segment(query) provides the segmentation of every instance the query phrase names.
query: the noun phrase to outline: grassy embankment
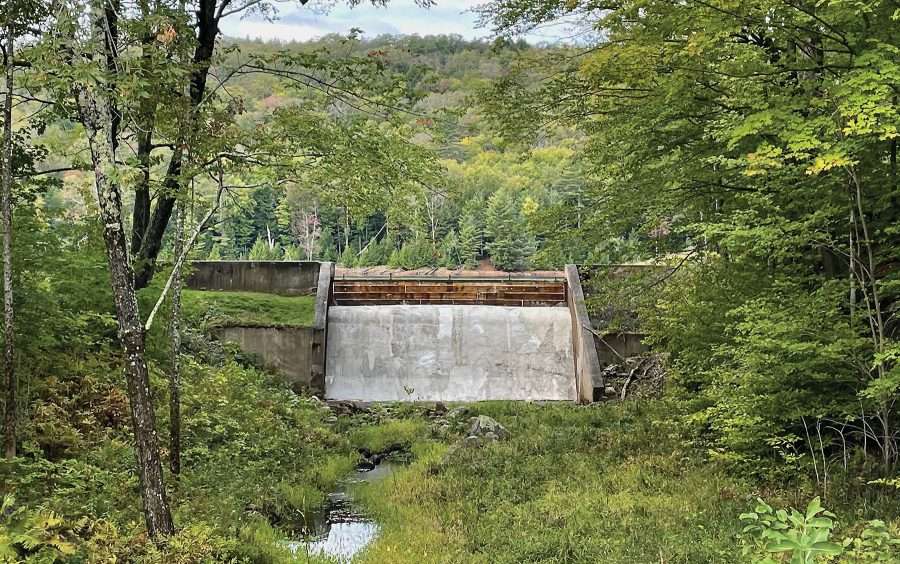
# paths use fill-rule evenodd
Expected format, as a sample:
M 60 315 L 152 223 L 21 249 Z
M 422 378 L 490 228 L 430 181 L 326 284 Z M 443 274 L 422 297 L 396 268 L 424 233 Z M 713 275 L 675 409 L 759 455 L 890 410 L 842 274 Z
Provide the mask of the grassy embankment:
M 314 321 L 315 303 L 315 296 L 308 295 L 294 296 L 284 296 L 263 293 L 184 290 L 182 299 L 185 317 L 202 322 L 208 327 L 213 327 L 230 325 L 249 326 L 303 327 L 312 325 Z

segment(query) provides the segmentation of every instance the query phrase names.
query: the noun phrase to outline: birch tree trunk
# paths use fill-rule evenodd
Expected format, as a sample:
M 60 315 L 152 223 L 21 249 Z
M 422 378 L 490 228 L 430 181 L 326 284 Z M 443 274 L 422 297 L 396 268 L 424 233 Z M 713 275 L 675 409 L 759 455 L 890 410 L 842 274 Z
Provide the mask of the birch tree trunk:
M 134 282 L 134 273 L 129 259 L 122 217 L 122 206 L 115 155 L 118 142 L 119 113 L 111 102 L 111 84 L 75 84 L 75 92 L 79 113 L 84 126 L 91 156 L 104 239 L 118 326 L 118 334 L 125 357 L 125 376 L 130 407 L 136 458 L 146 526 L 150 537 L 156 541 L 175 532 L 164 486 L 147 364 L 145 358 L 145 333 L 139 313 Z M 91 4 L 92 32 L 103 51 L 107 73 L 114 76 L 117 71 L 117 6 L 115 2 L 95 2 Z
M 13 63 L 14 39 L 11 10 L 9 9 L 6 22 L 5 73 L 5 90 L 3 118 L 4 130 L 3 138 L 2 177 L 2 187 L 0 187 L 0 212 L 3 235 L 2 247 L 3 252 L 4 356 L 4 377 L 6 385 L 5 418 L 5 455 L 8 460 L 16 457 L 16 422 L 17 382 L 14 363 L 15 357 L 13 288 L 12 279 L 12 222 L 11 203 L 13 146 L 12 131 L 12 94 L 14 82 L 14 67 Z

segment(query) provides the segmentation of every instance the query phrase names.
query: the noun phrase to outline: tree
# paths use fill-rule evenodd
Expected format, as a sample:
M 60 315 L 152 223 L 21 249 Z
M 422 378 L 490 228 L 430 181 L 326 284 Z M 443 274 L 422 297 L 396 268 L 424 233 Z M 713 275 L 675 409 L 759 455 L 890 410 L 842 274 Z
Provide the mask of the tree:
M 502 190 L 493 194 L 488 201 L 485 224 L 487 233 L 491 240 L 487 245 L 487 249 L 495 266 L 503 270 L 521 270 L 527 267 L 529 258 L 535 249 L 533 242 L 528 232 L 527 226 L 514 196 L 506 190 Z
M 138 310 L 134 271 L 131 266 L 122 218 L 122 202 L 116 152 L 120 138 L 120 115 L 117 110 L 113 87 L 108 78 L 93 80 L 93 76 L 111 77 L 113 81 L 119 68 L 118 53 L 118 21 L 120 6 L 115 2 L 102 2 L 98 0 L 89 4 L 90 39 L 83 52 L 91 57 L 85 64 L 97 71 L 95 75 L 81 76 L 71 83 L 81 120 L 84 125 L 91 156 L 115 307 L 119 336 L 125 359 L 125 374 L 130 404 L 139 479 L 147 531 L 152 538 L 157 539 L 174 534 L 174 526 L 163 480 L 148 369 L 145 357 L 145 334 Z
M 169 330 L 170 337 L 171 355 L 169 371 L 169 444 L 170 468 L 173 475 L 178 476 L 181 470 L 181 369 L 180 363 L 181 347 L 181 318 L 182 266 L 179 259 L 185 252 L 185 227 L 186 215 L 185 204 L 183 200 L 177 204 L 173 251 L 177 261 L 174 267 Z
M 258 237 L 246 257 L 250 260 L 262 261 L 273 260 L 280 260 L 281 256 L 281 249 L 273 242 L 262 237 Z
M 136 188 L 132 227 L 132 249 L 137 267 L 135 284 L 139 288 L 145 287 L 152 277 L 156 259 L 162 246 L 163 237 L 178 195 L 183 187 L 182 180 L 185 156 L 191 153 L 193 143 L 197 142 L 196 137 L 187 134 L 211 99 L 207 84 L 219 41 L 219 23 L 223 17 L 244 13 L 251 9 L 271 14 L 275 10 L 269 2 L 254 0 L 197 0 L 196 10 L 181 3 L 182 16 L 192 13 L 196 14 L 196 35 L 190 34 L 193 53 L 188 66 L 190 76 L 187 103 L 182 117 L 184 123 L 175 136 L 174 145 L 162 183 L 163 189 L 156 199 L 156 206 L 151 209 L 151 189 L 150 166 L 152 152 L 157 145 L 152 138 L 160 129 L 158 120 L 164 114 L 163 107 L 153 95 L 140 105 L 136 120 L 140 124 L 137 154 L 143 173 Z M 277 71 L 274 66 L 258 62 L 247 67 L 247 72 L 267 72 L 291 79 L 312 77 L 309 82 L 302 82 L 304 87 L 314 84 L 328 84 L 330 90 L 336 85 L 308 73 L 295 74 L 281 65 Z M 299 59 L 319 70 L 328 70 L 327 65 L 313 61 L 308 55 Z M 153 43 L 156 36 L 145 33 L 141 45 L 146 47 Z M 339 98 L 353 91 L 344 89 L 331 93 Z M 432 4 L 432 0 L 416 0 L 417 4 L 426 7 Z M 359 5 L 364 0 L 347 0 L 350 6 Z M 375 5 L 387 4 L 387 0 L 370 0 Z M 153 57 L 146 57 L 148 65 L 154 63 Z M 178 35 L 184 30 L 173 30 Z M 300 0 L 301 5 L 309 0 Z M 281 61 L 289 64 L 293 61 Z
M 460 265 L 469 268 L 474 268 L 481 253 L 481 245 L 482 237 L 480 224 L 474 210 L 467 210 L 460 220 L 459 243 L 459 255 Z
M 17 383 L 14 364 L 15 358 L 15 330 L 12 273 L 12 205 L 11 201 L 13 177 L 13 153 L 14 147 L 12 123 L 12 108 L 13 104 L 15 29 L 12 8 L 8 7 L 4 12 L 5 20 L 5 43 L 3 47 L 5 88 L 3 111 L 2 173 L 0 173 L 0 227 L 3 233 L 2 247 L 3 277 L 4 333 L 4 379 L 6 387 L 4 428 L 5 432 L 5 455 L 8 460 L 16 457 L 16 421 Z
M 604 39 L 601 46 L 523 61 L 484 97 L 485 105 L 508 139 L 529 140 L 548 123 L 578 127 L 588 139 L 583 160 L 591 181 L 574 205 L 567 202 L 555 217 L 576 217 L 596 253 L 610 239 L 639 243 L 645 257 L 675 255 L 671 263 L 680 276 L 667 276 L 671 291 L 643 293 L 654 338 L 670 349 L 677 373 L 691 393 L 704 398 L 709 407 L 698 416 L 729 460 L 756 461 L 775 444 L 785 451 L 803 447 L 804 422 L 824 416 L 862 429 L 858 445 L 866 455 L 876 450 L 885 470 L 899 459 L 896 427 L 900 382 L 896 333 L 891 335 L 884 308 L 896 307 L 897 233 L 899 190 L 897 168 L 900 66 L 897 5 L 885 0 L 857 6 L 836 2 L 618 2 L 599 12 L 594 2 L 496 0 L 480 9 L 502 35 L 519 33 L 564 16 L 577 17 Z M 823 356 L 834 353 L 835 362 L 822 363 Z M 804 354 L 827 343 L 819 355 Z
M 441 244 L 441 253 L 442 265 L 451 268 L 455 268 L 463 265 L 463 260 L 460 251 L 460 240 L 459 236 L 455 230 L 450 230 L 444 238 Z

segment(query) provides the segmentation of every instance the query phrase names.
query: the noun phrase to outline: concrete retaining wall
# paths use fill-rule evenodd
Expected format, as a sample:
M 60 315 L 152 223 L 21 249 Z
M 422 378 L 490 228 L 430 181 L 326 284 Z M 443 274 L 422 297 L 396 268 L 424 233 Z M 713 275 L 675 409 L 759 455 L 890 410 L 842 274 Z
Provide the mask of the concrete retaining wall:
M 594 337 L 591 331 L 591 323 L 585 303 L 577 267 L 573 265 L 567 265 L 565 269 L 567 284 L 567 300 L 572 326 L 572 346 L 574 353 L 575 378 L 577 393 L 577 400 L 581 403 L 589 403 L 593 401 L 594 393 L 594 386 L 603 388 L 604 384 L 596 349 L 594 345 Z
M 320 266 L 319 262 L 297 261 L 196 261 L 191 263 L 191 273 L 185 282 L 188 288 L 200 290 L 245 291 L 288 295 L 316 294 Z
M 642 341 L 646 334 L 633 332 L 620 332 L 605 334 L 601 337 L 595 335 L 596 349 L 601 366 L 612 364 L 620 364 L 623 358 L 642 355 L 650 350 L 649 346 Z
M 236 344 L 246 353 L 258 356 L 266 367 L 280 374 L 298 391 L 305 389 L 318 391 L 313 376 L 314 343 L 316 339 L 316 330 L 312 328 L 256 327 L 222 327 L 214 330 L 214 333 L 219 340 Z
M 379 306 L 334 306 L 329 309 L 326 390 L 326 397 L 336 399 L 380 401 L 472 401 L 496 399 L 521 400 L 574 400 L 576 396 L 570 315 L 566 307 L 531 308 L 477 305 L 383 305 Z
M 235 343 L 246 353 L 258 355 L 266 366 L 284 376 L 296 390 L 307 390 L 322 396 L 325 391 L 325 373 L 328 307 L 334 268 L 333 263 L 316 263 L 285 263 L 291 265 L 302 265 L 303 274 L 289 273 L 294 285 L 298 283 L 306 284 L 305 277 L 312 268 L 305 265 L 315 264 L 316 280 L 311 292 L 316 294 L 315 319 L 312 327 L 245 327 L 237 326 L 217 328 L 214 332 L 220 340 Z M 262 284 L 266 276 L 277 273 L 277 267 L 268 268 L 278 263 L 218 263 L 225 266 L 222 271 L 241 273 L 235 280 L 254 280 L 253 284 L 234 286 L 224 274 L 216 275 L 213 266 L 204 270 L 209 280 L 218 281 L 215 289 L 255 291 L 275 293 Z M 268 274 L 257 277 L 253 276 L 254 268 L 245 268 L 240 265 L 263 265 L 260 270 Z M 292 286 L 276 283 L 276 287 L 283 290 Z

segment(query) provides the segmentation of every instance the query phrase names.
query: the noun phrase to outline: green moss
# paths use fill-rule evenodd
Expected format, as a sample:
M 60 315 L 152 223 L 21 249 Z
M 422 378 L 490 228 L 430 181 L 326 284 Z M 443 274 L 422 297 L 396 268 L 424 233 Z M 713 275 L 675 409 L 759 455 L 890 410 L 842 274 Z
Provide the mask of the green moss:
M 207 327 L 246 326 L 307 327 L 313 325 L 315 316 L 315 296 L 308 295 L 296 296 L 283 296 L 271 294 L 248 292 L 231 292 L 183 290 L 182 300 L 184 313 L 191 320 L 204 323 Z

